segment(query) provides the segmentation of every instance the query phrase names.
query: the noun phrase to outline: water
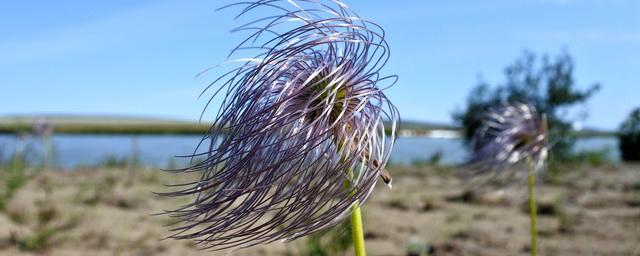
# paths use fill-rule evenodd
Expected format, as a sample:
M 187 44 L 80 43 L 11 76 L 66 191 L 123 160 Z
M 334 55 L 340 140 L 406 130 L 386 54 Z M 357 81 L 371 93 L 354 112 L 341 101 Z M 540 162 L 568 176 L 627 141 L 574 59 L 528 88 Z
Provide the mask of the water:
M 190 155 L 201 138 L 200 136 L 185 135 L 146 135 L 142 136 L 122 135 L 54 135 L 53 142 L 55 155 L 54 163 L 58 168 L 71 169 L 78 166 L 94 166 L 105 162 L 107 158 L 127 159 L 133 155 L 138 155 L 139 164 L 164 168 L 173 163 L 179 166 L 186 164 L 188 159 L 173 157 L 180 155 Z M 451 138 L 403 137 L 398 139 L 391 157 L 391 162 L 395 164 L 408 164 L 418 161 L 428 161 L 434 154 L 441 152 L 442 158 L 440 163 L 451 164 L 459 163 L 464 160 L 467 154 L 461 139 Z M 19 148 L 24 148 L 25 152 L 32 152 L 30 158 L 35 159 L 42 159 L 42 142 L 37 138 L 29 137 L 19 140 L 13 135 L 0 135 L 0 158 L 7 158 L 9 154 Z M 580 138 L 576 145 L 576 151 L 610 149 L 610 157 L 616 161 L 621 157 L 618 151 L 617 139 L 613 137 Z

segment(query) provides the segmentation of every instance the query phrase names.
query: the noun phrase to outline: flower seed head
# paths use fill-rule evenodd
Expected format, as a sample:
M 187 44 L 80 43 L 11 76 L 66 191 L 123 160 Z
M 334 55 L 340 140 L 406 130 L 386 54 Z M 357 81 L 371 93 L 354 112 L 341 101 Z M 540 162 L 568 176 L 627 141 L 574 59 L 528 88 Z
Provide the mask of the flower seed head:
M 471 143 L 473 151 L 469 164 L 474 167 L 480 173 L 495 172 L 499 172 L 510 166 L 521 163 L 528 158 L 533 162 L 536 170 L 540 170 L 548 155 L 547 121 L 545 115 L 540 115 L 532 105 L 521 103 L 506 105 L 486 112 L 483 116 L 481 125 L 477 130 L 473 138 Z
M 394 142 L 398 112 L 382 91 L 396 82 L 396 76 L 381 76 L 380 71 L 390 55 L 383 31 L 378 25 L 359 17 L 339 0 L 263 0 L 235 4 L 226 7 L 241 7 L 241 17 L 259 9 L 274 11 L 278 14 L 255 20 L 233 31 L 250 31 L 250 36 L 232 51 L 232 56 L 244 51 L 255 52 L 253 56 L 233 62 L 240 63 L 213 83 L 223 95 L 219 111 L 206 139 L 211 141 L 205 160 L 181 171 L 200 173 L 200 180 L 178 186 L 178 190 L 164 194 L 170 196 L 194 196 L 193 202 L 169 213 L 180 220 L 171 237 L 179 239 L 194 239 L 209 249 L 241 248 L 304 236 L 336 225 L 348 215 L 353 204 L 365 202 L 381 174 L 390 183 L 390 178 L 384 169 Z M 383 120 L 390 122 L 390 127 L 385 127 Z M 390 129 L 391 137 L 384 135 Z
M 33 122 L 32 127 L 32 133 L 36 136 L 40 137 L 44 137 L 51 136 L 52 133 L 54 128 L 52 123 L 47 120 L 43 118 L 38 118 Z

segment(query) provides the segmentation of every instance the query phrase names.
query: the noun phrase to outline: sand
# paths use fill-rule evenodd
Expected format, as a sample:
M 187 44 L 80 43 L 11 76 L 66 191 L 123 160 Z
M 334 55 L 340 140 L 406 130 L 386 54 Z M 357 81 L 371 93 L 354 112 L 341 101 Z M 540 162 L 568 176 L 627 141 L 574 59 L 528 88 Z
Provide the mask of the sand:
M 51 170 L 30 175 L 29 182 L 9 201 L 5 210 L 0 212 L 0 255 L 228 255 L 223 253 L 201 251 L 192 241 L 161 240 L 170 233 L 165 226 L 173 221 L 168 217 L 151 215 L 186 202 L 187 199 L 163 198 L 153 195 L 151 191 L 164 191 L 162 184 L 188 179 L 150 169 L 127 170 L 121 169 L 82 169 L 69 172 Z M 409 247 L 428 247 L 431 255 L 529 255 L 529 221 L 527 213 L 524 183 L 493 189 L 476 190 L 471 193 L 447 168 L 423 166 L 419 167 L 390 167 L 395 180 L 392 191 L 380 183 L 364 206 L 363 211 L 366 244 L 369 255 L 407 255 Z M 640 255 L 640 165 L 622 165 L 610 167 L 566 166 L 557 174 L 542 178 L 537 188 L 539 206 L 539 255 Z M 235 252 L 231 255 L 309 255 L 308 241 L 304 238 L 288 243 L 279 242 Z M 343 252 L 330 252 L 330 255 L 353 255 L 349 249 Z M 335 233 L 346 232 L 337 228 Z

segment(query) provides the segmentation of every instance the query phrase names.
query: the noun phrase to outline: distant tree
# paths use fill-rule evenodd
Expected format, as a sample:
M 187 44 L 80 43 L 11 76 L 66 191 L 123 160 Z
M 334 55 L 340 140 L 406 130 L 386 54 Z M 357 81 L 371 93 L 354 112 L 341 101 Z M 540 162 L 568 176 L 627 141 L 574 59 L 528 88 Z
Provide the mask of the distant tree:
M 632 111 L 628 118 L 623 122 L 620 128 L 619 139 L 619 146 L 623 160 L 628 161 L 640 161 L 640 107 L 639 107 Z
M 575 141 L 575 136 L 571 131 L 576 118 L 570 118 L 569 114 L 573 107 L 586 101 L 600 88 L 600 84 L 594 84 L 583 90 L 577 88 L 573 75 L 574 65 L 573 58 L 565 50 L 552 60 L 547 54 L 540 58 L 531 52 L 525 52 L 523 56 L 505 69 L 506 82 L 493 86 L 481 81 L 471 92 L 467 100 L 467 107 L 453 114 L 454 121 L 464 129 L 465 140 L 467 144 L 479 126 L 481 113 L 487 110 L 507 103 L 520 102 L 532 104 L 542 113 L 546 113 L 548 120 L 551 143 L 553 143 L 552 152 L 552 157 L 561 160 L 571 157 L 571 148 Z

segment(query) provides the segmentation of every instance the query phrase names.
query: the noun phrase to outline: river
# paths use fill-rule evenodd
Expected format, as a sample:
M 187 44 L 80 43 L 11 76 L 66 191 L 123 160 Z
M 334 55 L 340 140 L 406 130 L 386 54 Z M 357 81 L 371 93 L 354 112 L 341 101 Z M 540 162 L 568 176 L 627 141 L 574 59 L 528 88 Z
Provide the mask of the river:
M 56 135 L 52 137 L 53 153 L 53 164 L 58 168 L 70 169 L 80 166 L 94 166 L 103 163 L 107 158 L 126 159 L 133 155 L 137 155 L 140 163 L 144 165 L 164 168 L 170 165 L 186 165 L 186 159 L 173 157 L 193 153 L 194 148 L 200 140 L 200 136 L 184 135 L 143 135 L 139 136 L 125 135 Z M 395 164 L 410 164 L 415 162 L 426 161 L 434 154 L 441 152 L 441 163 L 448 164 L 455 164 L 464 161 L 467 154 L 461 139 L 455 138 L 405 137 L 399 137 L 391 156 L 391 162 Z M 14 135 L 0 135 L 0 157 L 6 158 L 18 149 L 29 152 L 32 159 L 41 159 L 43 154 L 42 140 L 35 138 L 24 138 L 19 141 Z M 612 137 L 579 138 L 575 147 L 575 151 L 610 149 L 610 158 L 615 161 L 619 161 L 618 143 L 616 138 Z

